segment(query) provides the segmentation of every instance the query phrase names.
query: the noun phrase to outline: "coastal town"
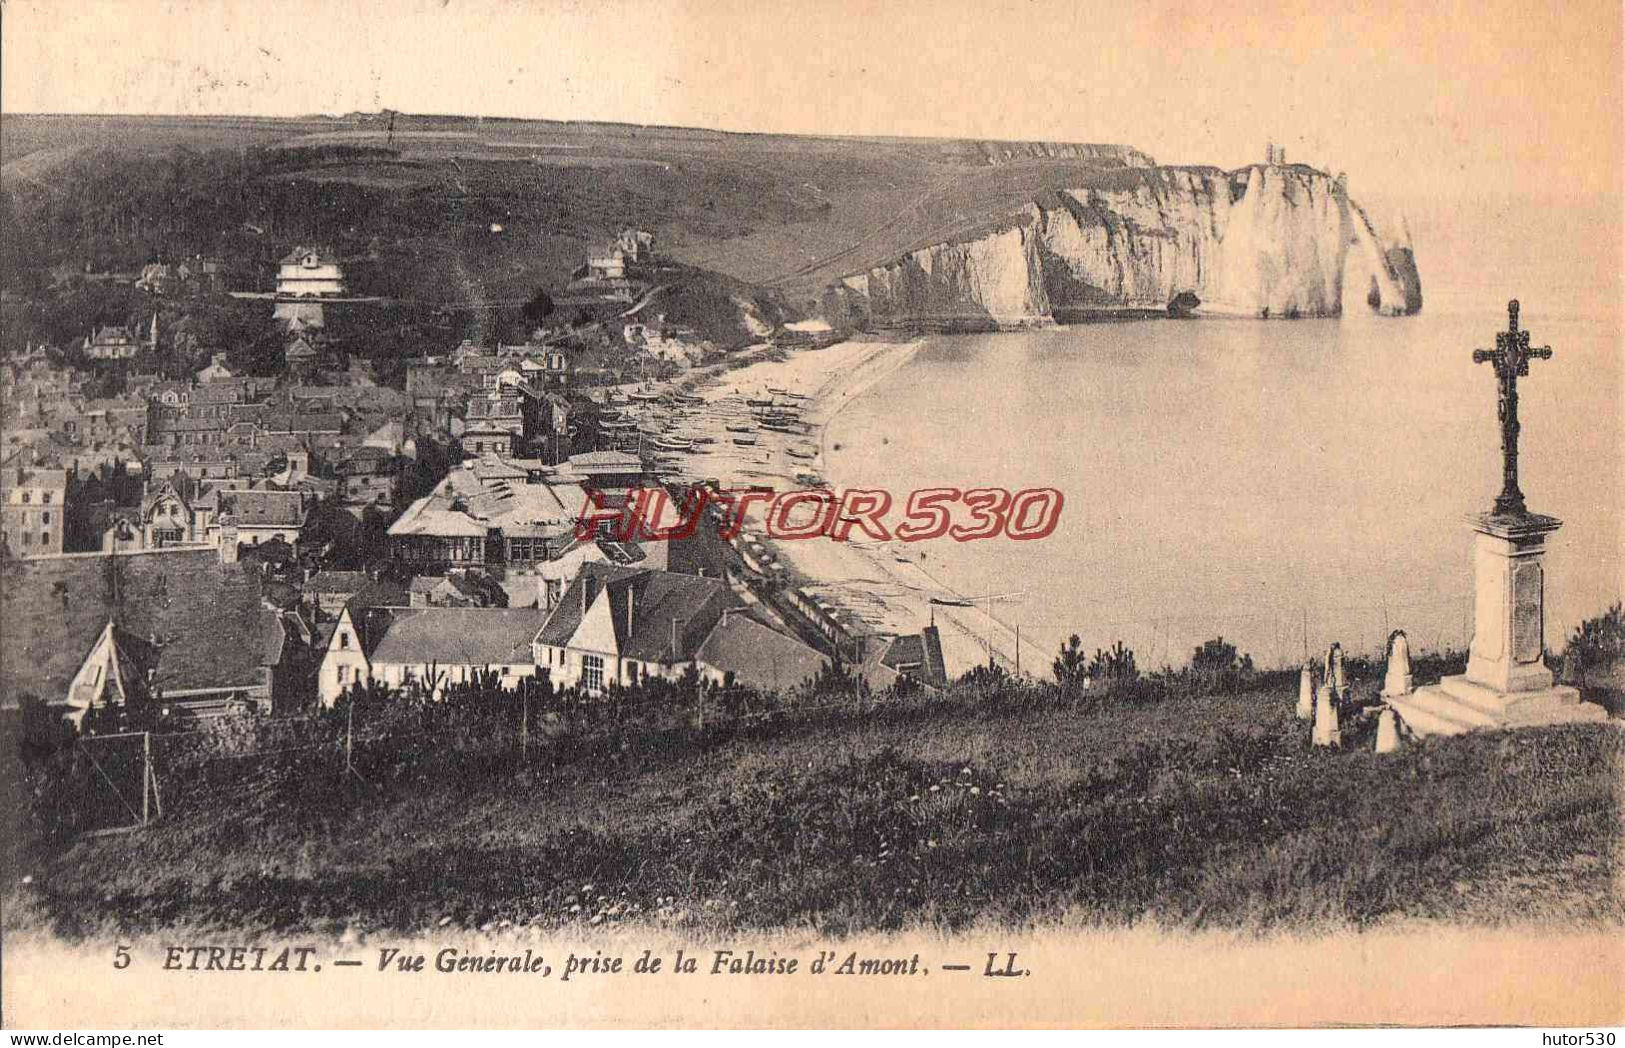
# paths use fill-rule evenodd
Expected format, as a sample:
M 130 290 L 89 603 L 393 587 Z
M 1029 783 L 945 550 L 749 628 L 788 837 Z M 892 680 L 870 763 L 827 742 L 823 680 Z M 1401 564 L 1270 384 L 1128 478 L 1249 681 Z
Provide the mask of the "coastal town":
M 4 363 L 3 537 L 8 674 L 29 666 L 28 691 L 88 729 L 111 730 L 220 717 L 309 714 L 369 686 L 429 685 L 432 694 L 494 673 L 504 688 L 536 676 L 589 694 L 687 674 L 775 693 L 808 683 L 835 665 L 849 667 L 868 689 L 945 688 L 951 672 L 925 589 L 900 586 L 894 604 L 845 602 L 818 586 L 829 556 L 907 560 L 858 541 L 848 550 L 784 550 L 766 533 L 761 506 L 733 529 L 703 526 L 685 535 L 629 538 L 607 520 L 582 522 L 594 506 L 624 514 L 641 493 L 667 492 L 674 507 L 697 493 L 758 492 L 828 489 L 819 473 L 821 428 L 838 403 L 908 358 L 908 342 L 842 342 L 821 323 L 786 324 L 727 351 L 657 311 L 659 282 L 679 280 L 647 231 L 629 228 L 584 260 L 554 300 L 574 307 L 573 321 L 541 317 L 522 342 L 424 344 L 389 361 L 393 385 L 333 332 L 346 311 L 365 310 L 332 248 L 294 243 L 278 261 L 273 291 L 234 294 L 223 258 L 152 264 L 124 277 L 145 299 L 141 323 L 90 325 L 76 344 L 31 344 Z M 230 346 L 200 345 L 192 315 L 215 300 L 265 310 L 280 346 L 277 358 L 249 371 Z M 996 644 L 968 630 L 957 639 L 979 662 Z
M 1616 9 L 1258 4 L 1239 11 L 1177 3 L 831 4 L 0 0 L 0 1024 L 16 1044 L 171 1046 L 220 1030 L 426 1040 L 438 1031 L 739 1030 L 1083 1029 L 1180 1040 L 1199 1030 L 1485 1031 L 1609 1048 L 1625 1002 L 1625 353 L 1620 20 Z

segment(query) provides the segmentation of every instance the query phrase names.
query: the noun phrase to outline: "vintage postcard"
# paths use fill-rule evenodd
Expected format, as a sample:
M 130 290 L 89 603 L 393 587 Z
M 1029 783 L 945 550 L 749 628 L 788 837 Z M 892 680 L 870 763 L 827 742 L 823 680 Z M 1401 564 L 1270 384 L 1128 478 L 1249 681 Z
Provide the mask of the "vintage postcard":
M 1624 1022 L 1625 356 L 1621 324 L 1621 13 L 1617 4 L 1022 2 L 395 0 L 6 0 L 0 102 L 0 743 L 3 1024 L 10 1029 L 1603 1026 Z

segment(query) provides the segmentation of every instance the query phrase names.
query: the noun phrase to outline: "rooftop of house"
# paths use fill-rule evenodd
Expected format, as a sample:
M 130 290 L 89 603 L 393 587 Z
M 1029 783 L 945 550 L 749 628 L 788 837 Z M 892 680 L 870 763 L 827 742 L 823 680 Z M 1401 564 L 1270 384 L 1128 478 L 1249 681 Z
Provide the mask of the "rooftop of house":
M 458 473 L 469 474 L 483 487 L 502 481 L 525 483 L 529 478 L 534 467 L 539 472 L 552 472 L 537 460 L 517 460 L 500 456 L 494 453 L 487 453 L 476 459 L 464 463 Z
M 437 663 L 444 666 L 497 666 L 531 662 L 531 642 L 542 623 L 543 613 L 533 608 L 420 608 L 374 607 L 351 614 L 362 639 L 363 648 L 371 662 L 410 665 Z
M 393 463 L 397 456 L 392 451 L 369 444 L 364 444 L 346 455 L 334 468 L 339 475 L 376 473 Z
M 223 515 L 228 512 L 240 527 L 298 527 L 303 525 L 307 515 L 307 501 L 300 492 L 261 490 L 235 490 L 224 495 Z
M 934 626 L 928 626 L 919 633 L 899 636 L 893 639 L 881 656 L 880 664 L 911 676 L 927 684 L 940 688 L 949 684 L 938 629 Z
M 224 418 L 210 417 L 182 416 L 164 419 L 157 419 L 153 428 L 156 433 L 173 433 L 206 432 L 224 430 L 231 424 L 231 420 Z
M 413 397 L 439 397 L 464 394 L 479 387 L 479 379 L 445 367 L 437 366 L 412 366 L 407 369 L 406 392 Z
M 369 580 L 356 591 L 345 604 L 354 613 L 361 609 L 376 607 L 405 607 L 411 602 L 406 588 L 388 579 L 381 578 Z
M 63 469 L 50 469 L 21 465 L 9 467 L 0 472 L 0 492 L 16 488 L 64 490 L 67 485 L 68 471 Z
M 308 258 L 313 260 L 315 264 L 321 265 L 338 264 L 340 259 L 329 247 L 310 246 L 295 246 L 289 253 L 280 260 L 280 264 L 285 265 L 305 264 Z
M 475 520 L 464 510 L 453 508 L 449 496 L 431 494 L 414 501 L 388 529 L 388 534 L 392 537 L 423 536 L 427 537 L 484 538 L 488 531 L 487 526 Z
M 822 654 L 799 640 L 773 629 L 745 613 L 730 611 L 718 621 L 698 650 L 697 659 L 726 673 L 732 673 L 737 683 L 762 691 L 778 691 L 794 687 L 818 675 L 827 661 Z
M 398 418 L 392 418 L 368 433 L 365 438 L 365 446 L 395 451 L 403 447 L 409 436 L 405 422 Z
M 142 399 L 131 397 L 114 397 L 112 398 L 86 398 L 81 407 L 81 413 L 86 415 L 98 413 L 115 414 L 144 414 L 147 406 Z
M 7 626 L 0 634 L 0 696 L 9 707 L 26 691 L 49 701 L 61 701 L 69 682 L 110 619 L 126 632 L 146 639 L 155 636 L 163 648 L 156 682 L 168 690 L 255 685 L 260 682 L 260 671 L 284 640 L 274 612 L 262 606 L 257 576 L 238 565 L 221 565 L 216 549 L 202 548 L 0 562 L 0 618 Z
M 343 426 L 343 418 L 341 414 L 320 412 L 306 413 L 283 412 L 279 413 L 267 413 L 263 420 L 263 424 L 268 431 L 278 433 L 341 433 Z
M 531 482 L 509 476 L 480 477 L 471 470 L 461 469 L 452 472 L 442 483 L 442 489 L 449 497 L 460 498 L 470 516 L 503 528 L 505 534 L 518 535 L 515 529 L 530 526 L 552 529 L 573 525 L 584 504 L 584 498 L 578 485 L 567 482 Z
M 357 571 L 325 570 L 317 573 L 304 583 L 303 590 L 308 594 L 340 594 L 348 596 L 354 594 L 372 580 L 366 572 Z
M 569 468 L 578 473 L 626 473 L 642 471 L 642 461 L 636 454 L 616 451 L 595 451 L 568 456 L 567 463 Z
M 191 391 L 190 403 L 195 405 L 214 404 L 240 404 L 247 398 L 247 387 L 240 383 L 224 379 L 211 383 L 201 384 Z
M 693 658 L 726 609 L 735 606 L 735 597 L 725 582 L 711 578 L 588 562 L 584 565 L 537 635 L 538 643 L 560 647 L 569 646 L 588 611 L 600 601 L 608 601 L 619 657 L 649 662 L 687 661 Z
M 498 396 L 478 396 L 469 398 L 465 415 L 469 420 L 478 419 L 512 418 L 521 416 L 520 401 L 519 396 L 502 395 Z
M 453 591 L 468 598 L 478 598 L 483 596 L 481 590 L 465 574 L 455 573 L 447 575 L 425 575 L 415 576 L 410 582 L 408 588 L 410 593 L 427 595 L 439 592 Z

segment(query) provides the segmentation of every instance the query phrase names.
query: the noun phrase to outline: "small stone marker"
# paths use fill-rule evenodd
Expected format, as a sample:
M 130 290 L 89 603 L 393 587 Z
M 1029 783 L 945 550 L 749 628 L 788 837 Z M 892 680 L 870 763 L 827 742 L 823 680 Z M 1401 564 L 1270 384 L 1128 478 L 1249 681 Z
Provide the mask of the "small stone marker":
M 1306 663 L 1302 668 L 1300 674 L 1298 697 L 1295 712 L 1297 718 L 1301 720 L 1311 720 L 1314 712 L 1314 688 L 1312 667 Z
M 1413 690 L 1413 682 L 1407 637 L 1403 630 L 1395 630 L 1390 639 L 1385 680 L 1381 695 L 1386 698 L 1408 694 Z
M 1330 682 L 1322 682 L 1317 697 L 1312 735 L 1313 746 L 1322 747 L 1336 747 L 1340 745 L 1340 732 L 1338 716 L 1333 697 L 1333 690 Z
M 1400 740 L 1398 728 L 1398 715 L 1390 706 L 1383 709 L 1379 715 L 1376 737 L 1375 750 L 1378 754 L 1394 752 L 1400 748 Z

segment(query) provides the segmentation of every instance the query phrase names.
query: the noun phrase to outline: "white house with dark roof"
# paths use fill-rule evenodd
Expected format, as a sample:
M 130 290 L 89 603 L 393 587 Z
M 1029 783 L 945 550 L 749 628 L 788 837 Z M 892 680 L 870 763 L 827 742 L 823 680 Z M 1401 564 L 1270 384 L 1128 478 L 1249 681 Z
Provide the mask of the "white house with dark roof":
M 125 360 L 133 358 L 143 348 L 138 340 L 127 326 L 99 326 L 84 342 L 84 352 L 93 360 Z
M 437 699 L 447 685 L 469 681 L 482 672 L 493 672 L 509 687 L 536 673 L 531 644 L 544 614 L 534 608 L 358 607 L 351 605 L 340 614 L 319 669 L 318 692 L 323 706 L 331 706 L 346 688 L 374 681 L 397 688 L 418 682 L 432 688 Z
M 343 271 L 338 258 L 330 249 L 300 246 L 295 248 L 278 263 L 277 296 L 297 298 L 335 296 L 343 294 L 345 289 Z
M 222 492 L 221 521 L 223 528 L 234 525 L 236 542 L 253 546 L 277 537 L 295 546 L 302 537 L 310 513 L 310 500 L 305 493 L 297 491 L 255 490 L 237 490 Z
M 558 685 L 598 692 L 613 684 L 630 685 L 651 677 L 676 680 L 692 667 L 705 678 L 722 682 L 731 676 L 736 682 L 765 690 L 789 688 L 816 674 L 824 659 L 819 652 L 748 615 L 724 580 L 602 563 L 585 563 L 535 637 L 534 662 Z

